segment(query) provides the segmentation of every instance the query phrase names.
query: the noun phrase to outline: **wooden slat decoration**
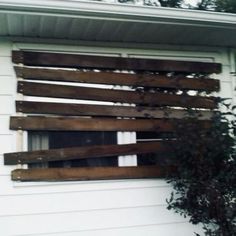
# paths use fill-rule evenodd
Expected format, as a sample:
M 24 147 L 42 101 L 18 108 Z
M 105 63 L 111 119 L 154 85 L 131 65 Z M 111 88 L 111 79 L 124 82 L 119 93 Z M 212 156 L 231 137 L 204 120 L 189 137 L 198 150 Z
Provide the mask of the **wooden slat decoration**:
M 16 101 L 16 111 L 19 112 L 34 114 L 52 114 L 70 116 L 92 116 L 113 117 L 117 117 L 154 118 L 170 118 L 181 119 L 189 115 L 186 110 L 162 108 L 147 107 L 137 106 L 139 107 L 128 106 L 96 105 L 82 104 L 60 103 L 34 102 L 25 101 Z M 213 111 L 203 110 L 195 110 L 190 113 L 194 115 L 200 120 L 207 120 L 211 119 L 213 115 Z
M 219 80 L 204 78 L 195 78 L 177 77 L 169 77 L 162 75 L 140 74 L 117 73 L 111 72 L 96 72 L 90 71 L 86 72 L 80 71 L 59 70 L 51 69 L 35 68 L 19 67 L 15 67 L 15 69 L 17 76 L 25 79 L 32 80 L 59 81 L 68 82 L 91 83 L 97 84 L 120 85 L 138 87 L 170 88 L 175 89 L 195 90 L 214 91 L 219 91 Z
M 50 117 L 11 117 L 10 122 L 10 129 L 15 130 L 40 130 L 63 131 L 153 131 L 157 130 L 164 131 L 171 131 L 173 128 L 171 123 L 163 120 L 139 120 L 117 119 L 89 118 L 68 118 L 62 117 L 64 118 Z
M 214 73 L 221 73 L 221 64 L 217 63 L 195 62 L 183 61 L 165 60 L 147 59 L 125 58 L 115 57 L 93 56 L 83 55 L 67 54 L 55 53 L 35 52 L 13 51 L 12 55 L 12 59 L 14 63 L 19 63 L 30 66 L 62 67 L 75 68 L 103 69 L 122 70 L 152 71 L 167 72 L 186 72 L 193 73 L 191 72 Z
M 10 129 L 15 130 L 44 131 L 105 131 L 168 132 L 174 132 L 178 123 L 182 124 L 187 121 L 182 119 L 188 115 L 187 108 L 193 108 L 193 113 L 198 115 L 201 128 L 206 129 L 211 126 L 211 119 L 217 107 L 217 99 L 211 96 L 187 95 L 187 90 L 203 91 L 208 92 L 219 91 L 219 80 L 210 79 L 208 75 L 222 72 L 221 64 L 215 63 L 146 59 L 68 54 L 43 52 L 12 51 L 12 59 L 15 64 L 22 64 L 15 66 L 17 77 L 24 79 L 19 81 L 17 89 L 18 93 L 28 96 L 50 98 L 59 98 L 98 101 L 126 104 L 127 105 L 96 105 L 71 103 L 30 101 L 16 101 L 16 112 L 41 115 L 39 116 L 14 116 L 10 118 Z M 117 156 L 151 153 L 170 154 L 169 145 L 173 145 L 175 141 L 162 139 L 158 141 L 118 145 L 103 145 L 76 147 L 25 152 L 17 152 L 4 154 L 4 165 L 41 163 L 53 161 L 60 161 Z M 12 180 L 27 181 L 59 181 L 82 180 L 122 179 L 141 178 L 152 178 L 163 177 L 177 169 L 172 166 L 140 166 L 138 167 L 91 167 L 69 168 L 17 169 L 12 172 Z M 77 83 L 82 83 L 125 86 L 129 86 L 138 90 L 111 89 L 84 87 Z M 182 94 L 173 94 L 178 90 L 182 90 Z M 69 82 L 74 84 L 67 85 L 60 82 Z M 49 113 L 50 116 L 41 116 Z
M 52 161 L 60 161 L 69 160 L 82 159 L 102 157 L 106 157 L 122 155 L 142 154 L 147 153 L 154 153 L 166 151 L 168 150 L 168 145 L 173 144 L 173 142 L 161 141 L 154 142 L 147 142 L 135 144 L 113 145 L 98 145 L 94 146 L 78 147 L 59 149 L 42 150 L 38 151 L 20 152 L 10 153 L 4 154 L 4 164 L 7 165 L 23 164 L 34 163 L 38 163 Z
M 128 179 L 151 178 L 160 178 L 165 176 L 169 173 L 175 171 L 175 167 L 169 167 L 163 168 L 165 167 L 151 166 L 141 166 L 137 167 L 95 167 L 73 168 L 56 168 L 34 169 L 17 169 L 12 172 L 12 180 L 25 181 L 65 181 L 88 180 L 100 180 L 107 179 L 105 180 L 114 179 Z
M 104 101 L 115 102 L 128 103 L 143 104 L 147 104 L 151 106 L 157 105 L 162 106 L 166 105 L 171 106 L 202 108 L 213 109 L 217 107 L 216 101 L 214 97 L 204 97 L 198 96 L 180 95 L 166 94 L 158 92 L 154 93 L 129 91 L 109 89 L 88 88 L 84 87 L 73 86 L 59 85 L 39 83 L 29 82 L 18 82 L 18 92 L 29 96 L 50 97 L 59 98 L 80 99 L 87 100 Z
M 154 131 L 165 132 L 169 132 L 173 131 L 174 125 L 173 120 L 159 119 L 143 119 L 137 120 L 130 119 L 94 118 L 84 118 L 46 117 L 14 117 L 14 116 L 10 118 L 10 129 L 15 130 L 37 130 L 60 131 L 149 131 L 156 132 Z M 203 128 L 209 128 L 210 124 L 210 121 L 206 121 L 198 121 Z

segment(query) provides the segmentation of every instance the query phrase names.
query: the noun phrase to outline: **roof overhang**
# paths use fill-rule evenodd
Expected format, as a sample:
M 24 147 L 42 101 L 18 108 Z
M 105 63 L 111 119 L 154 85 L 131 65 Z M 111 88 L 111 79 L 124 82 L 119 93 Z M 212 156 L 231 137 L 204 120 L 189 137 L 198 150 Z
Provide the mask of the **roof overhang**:
M 112 42 L 145 43 L 159 44 L 180 45 L 213 46 L 236 47 L 236 14 L 229 14 L 221 13 L 157 7 L 139 6 L 115 3 L 116 4 L 94 1 L 62 0 L 43 0 L 39 1 L 25 0 L 18 1 L 8 0 L 0 0 L 0 37 L 20 37 L 41 38 L 92 41 Z

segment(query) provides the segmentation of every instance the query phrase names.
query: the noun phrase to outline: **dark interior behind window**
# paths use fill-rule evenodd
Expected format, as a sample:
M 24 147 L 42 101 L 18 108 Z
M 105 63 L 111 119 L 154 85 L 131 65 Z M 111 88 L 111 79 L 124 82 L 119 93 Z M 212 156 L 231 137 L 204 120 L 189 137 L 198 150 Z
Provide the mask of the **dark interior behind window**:
M 72 147 L 87 146 L 98 145 L 113 144 L 117 144 L 117 132 L 99 132 L 93 131 L 95 132 L 77 131 L 57 131 L 43 132 L 45 133 L 32 131 L 29 134 L 29 151 L 34 146 L 35 138 L 36 137 L 40 136 L 48 142 L 48 149 L 67 148 Z M 59 161 L 54 161 L 47 163 L 48 167 L 75 167 L 98 166 L 118 166 L 118 159 L 115 155 L 114 157 L 105 157 L 85 159 L 81 160 Z

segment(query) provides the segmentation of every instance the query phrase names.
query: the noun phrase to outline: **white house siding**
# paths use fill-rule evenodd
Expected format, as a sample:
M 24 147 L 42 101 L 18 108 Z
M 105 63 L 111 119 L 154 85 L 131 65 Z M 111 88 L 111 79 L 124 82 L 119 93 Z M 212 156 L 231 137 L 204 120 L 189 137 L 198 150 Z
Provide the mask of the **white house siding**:
M 91 181 L 51 183 L 18 183 L 10 181 L 10 172 L 13 167 L 8 167 L 3 165 L 3 153 L 10 152 L 22 149 L 20 135 L 9 130 L 9 115 L 15 114 L 15 107 L 14 102 L 16 98 L 16 80 L 11 61 L 11 56 L 12 44 L 9 42 L 0 42 L 0 106 L 0 236 L 23 236 L 35 235 L 52 236 L 56 235 L 71 236 L 89 236 L 93 235 L 98 236 L 129 236 L 133 235 L 138 236 L 170 236 L 174 235 L 189 236 L 193 235 L 193 232 L 201 232 L 200 228 L 187 223 L 186 219 L 166 209 L 166 199 L 170 195 L 171 187 L 162 180 L 127 180 L 105 181 Z M 223 50 L 214 50 L 214 52 L 208 53 L 205 59 L 203 58 L 204 52 L 200 53 L 188 52 L 182 53 L 176 51 L 163 53 L 152 51 L 152 57 L 166 57 L 176 55 L 181 55 L 186 58 L 191 56 L 201 58 L 203 60 L 214 60 L 215 57 L 218 62 L 223 62 L 224 66 L 222 85 L 223 96 L 233 96 L 233 79 L 228 75 L 231 70 L 227 53 Z M 132 50 L 129 54 L 133 56 L 149 55 L 146 51 Z

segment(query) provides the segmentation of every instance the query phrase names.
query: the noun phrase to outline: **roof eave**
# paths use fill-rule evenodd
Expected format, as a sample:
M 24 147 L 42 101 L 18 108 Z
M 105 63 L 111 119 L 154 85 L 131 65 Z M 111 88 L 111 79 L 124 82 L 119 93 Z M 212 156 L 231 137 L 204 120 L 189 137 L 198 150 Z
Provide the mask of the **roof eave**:
M 45 0 L 41 1 L 23 0 L 19 1 L 13 0 L 0 0 L 0 12 L 16 12 L 19 14 L 36 14 L 57 15 L 57 16 L 61 15 L 65 17 L 82 17 L 112 19 L 128 21 L 153 22 L 175 22 L 179 24 L 203 25 L 217 27 L 236 28 L 236 14 L 201 11 L 182 9 L 155 7 L 130 5 L 130 4 L 109 3 L 94 1 L 58 0 Z

